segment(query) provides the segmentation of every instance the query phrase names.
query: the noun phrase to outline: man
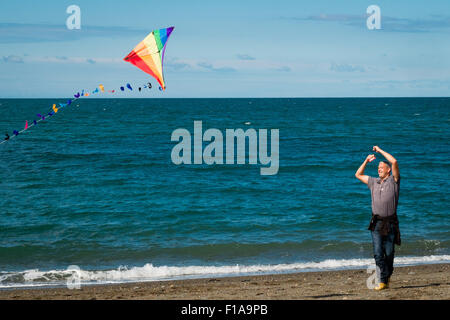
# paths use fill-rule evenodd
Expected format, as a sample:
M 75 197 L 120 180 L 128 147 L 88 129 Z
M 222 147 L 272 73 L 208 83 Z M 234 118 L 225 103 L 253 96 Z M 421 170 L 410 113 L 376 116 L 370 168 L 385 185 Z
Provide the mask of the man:
M 376 264 L 380 272 L 380 281 L 375 290 L 382 290 L 388 288 L 390 278 L 393 272 L 394 252 L 394 248 L 395 244 L 401 244 L 397 215 L 397 208 L 399 196 L 400 184 L 400 175 L 397 161 L 393 156 L 379 148 L 378 146 L 374 146 L 373 151 L 379 153 L 385 157 L 388 161 L 380 161 L 378 168 L 378 172 L 379 178 L 375 178 L 364 175 L 364 171 L 367 164 L 376 158 L 373 154 L 368 155 L 364 162 L 355 173 L 355 177 L 367 185 L 371 192 L 372 208 L 372 218 L 368 229 L 371 231 L 373 246 L 373 251 Z

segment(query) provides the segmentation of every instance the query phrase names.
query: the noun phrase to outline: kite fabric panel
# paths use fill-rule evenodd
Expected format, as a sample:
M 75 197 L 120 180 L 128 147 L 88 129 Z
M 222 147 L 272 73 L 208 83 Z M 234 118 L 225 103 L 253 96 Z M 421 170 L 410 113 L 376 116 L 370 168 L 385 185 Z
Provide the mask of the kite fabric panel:
M 153 31 L 130 52 L 124 59 L 124 60 L 133 64 L 140 69 L 154 77 L 158 82 L 163 91 L 166 89 L 163 72 L 163 67 L 164 55 L 167 41 L 172 32 L 175 27 L 168 27 L 170 28 L 158 29 Z

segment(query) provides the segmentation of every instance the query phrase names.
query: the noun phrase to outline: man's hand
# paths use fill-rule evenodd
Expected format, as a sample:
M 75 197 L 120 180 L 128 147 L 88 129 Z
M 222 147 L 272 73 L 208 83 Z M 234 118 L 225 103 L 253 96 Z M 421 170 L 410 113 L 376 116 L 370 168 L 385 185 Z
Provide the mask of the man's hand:
M 370 162 L 374 160 L 375 160 L 375 155 L 374 154 L 370 154 L 366 157 L 366 161 Z
M 397 161 L 394 157 L 377 146 L 373 146 L 373 151 L 377 152 L 384 156 L 391 164 L 392 168 L 392 174 L 396 182 L 400 179 L 400 175 L 399 168 Z

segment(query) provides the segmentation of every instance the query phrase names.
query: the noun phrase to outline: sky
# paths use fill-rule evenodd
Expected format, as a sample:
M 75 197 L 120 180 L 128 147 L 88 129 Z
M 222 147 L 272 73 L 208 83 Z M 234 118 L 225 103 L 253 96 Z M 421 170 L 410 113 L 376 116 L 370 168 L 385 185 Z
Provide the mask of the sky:
M 423 1 L 419 0 L 361 0 L 269 1 L 261 0 L 195 1 L 167 1 L 39 0 L 3 1 L 0 13 L 0 98 L 58 98 L 69 97 L 83 89 L 90 91 L 102 83 L 106 89 L 116 89 L 125 84 L 140 85 L 150 81 L 155 88 L 141 92 L 120 93 L 120 97 L 158 98 L 225 97 L 389 97 L 450 96 L 450 0 Z M 164 62 L 164 75 L 167 89 L 164 93 L 155 89 L 157 82 L 139 69 L 122 60 L 151 30 L 175 26 L 166 48 Z M 81 11 L 81 29 L 68 30 L 66 9 L 71 5 L 78 5 Z M 366 22 L 369 15 L 366 11 L 370 5 L 377 5 L 381 12 L 381 30 L 368 30 Z M 119 97 L 105 94 L 101 97 Z

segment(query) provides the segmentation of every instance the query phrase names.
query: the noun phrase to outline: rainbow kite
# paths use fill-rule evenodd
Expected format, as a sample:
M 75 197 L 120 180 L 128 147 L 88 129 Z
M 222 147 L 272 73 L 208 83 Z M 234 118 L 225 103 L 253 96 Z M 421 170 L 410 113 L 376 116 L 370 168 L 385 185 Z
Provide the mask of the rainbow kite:
M 124 60 L 133 64 L 156 79 L 159 83 L 162 90 L 166 90 L 163 73 L 163 63 L 166 44 L 168 39 L 174 28 L 174 27 L 165 28 L 165 29 L 154 30 L 129 53 L 124 59 Z

